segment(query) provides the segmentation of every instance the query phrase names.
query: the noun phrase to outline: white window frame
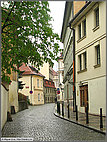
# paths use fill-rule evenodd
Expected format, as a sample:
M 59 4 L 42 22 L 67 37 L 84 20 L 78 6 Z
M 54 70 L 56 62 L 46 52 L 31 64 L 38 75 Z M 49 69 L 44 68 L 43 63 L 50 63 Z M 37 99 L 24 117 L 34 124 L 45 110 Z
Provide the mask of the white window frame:
M 41 79 L 41 89 L 43 86 L 43 81 Z

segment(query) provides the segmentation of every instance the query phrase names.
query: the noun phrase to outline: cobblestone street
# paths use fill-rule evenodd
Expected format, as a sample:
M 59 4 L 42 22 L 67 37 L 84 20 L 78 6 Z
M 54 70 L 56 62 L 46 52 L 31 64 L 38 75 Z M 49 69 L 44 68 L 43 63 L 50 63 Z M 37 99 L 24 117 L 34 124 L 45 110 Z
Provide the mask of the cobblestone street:
M 23 137 L 27 138 L 29 137 L 34 138 L 34 141 L 61 141 L 84 140 L 105 140 L 105 135 L 101 134 L 80 126 L 67 121 L 61 119 L 57 117 L 53 114 L 55 105 L 53 102 L 52 104 L 48 104 L 37 106 L 29 106 L 29 108 L 14 115 L 12 115 L 13 121 L 11 122 L 7 122 L 2 132 L 2 137 Z

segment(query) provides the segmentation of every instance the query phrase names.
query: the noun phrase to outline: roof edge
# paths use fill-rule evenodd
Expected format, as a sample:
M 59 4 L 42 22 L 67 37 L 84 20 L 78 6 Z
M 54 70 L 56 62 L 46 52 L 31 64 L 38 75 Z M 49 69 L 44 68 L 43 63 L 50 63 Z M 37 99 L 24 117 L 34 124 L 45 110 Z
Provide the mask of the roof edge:
M 86 9 L 88 5 L 89 5 L 93 2 L 91 1 L 90 1 L 84 5 L 80 10 L 79 12 L 78 10 L 78 12 L 74 17 L 69 23 L 69 25 L 70 27 L 72 23 L 84 10 L 85 9 Z

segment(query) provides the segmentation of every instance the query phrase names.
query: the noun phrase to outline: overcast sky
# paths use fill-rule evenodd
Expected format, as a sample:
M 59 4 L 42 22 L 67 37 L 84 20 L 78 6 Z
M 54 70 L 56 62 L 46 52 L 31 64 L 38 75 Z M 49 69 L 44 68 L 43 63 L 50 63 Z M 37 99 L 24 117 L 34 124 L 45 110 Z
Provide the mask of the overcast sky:
M 52 21 L 52 25 L 53 25 L 54 32 L 59 34 L 60 37 L 61 33 L 63 20 L 64 11 L 65 7 L 65 1 L 49 1 L 49 5 L 51 12 L 51 17 L 53 17 L 54 21 Z M 55 60 L 53 69 L 56 71 L 58 70 L 58 65 L 56 61 Z M 61 43 L 60 42 L 60 47 L 63 48 L 63 44 Z

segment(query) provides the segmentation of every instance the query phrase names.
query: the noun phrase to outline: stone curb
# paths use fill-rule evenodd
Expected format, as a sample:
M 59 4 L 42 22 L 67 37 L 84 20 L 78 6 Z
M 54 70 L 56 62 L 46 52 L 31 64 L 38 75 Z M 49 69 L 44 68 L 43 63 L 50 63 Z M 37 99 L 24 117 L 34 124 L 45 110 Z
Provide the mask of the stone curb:
M 54 112 L 54 114 L 55 116 L 67 121 L 71 122 L 78 125 L 82 126 L 95 131 L 103 134 L 106 135 L 106 132 L 101 131 L 95 128 L 88 126 L 82 124 L 74 121 L 67 118 L 63 117 L 60 115 Z

